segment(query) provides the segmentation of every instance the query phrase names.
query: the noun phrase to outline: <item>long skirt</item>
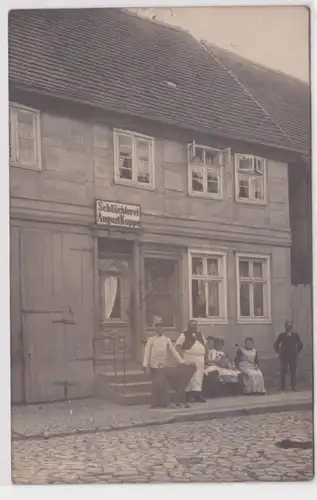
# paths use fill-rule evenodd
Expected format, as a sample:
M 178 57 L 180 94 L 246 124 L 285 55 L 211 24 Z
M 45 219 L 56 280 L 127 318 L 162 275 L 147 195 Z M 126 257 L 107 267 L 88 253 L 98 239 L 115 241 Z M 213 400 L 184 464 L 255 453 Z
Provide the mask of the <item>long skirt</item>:
M 186 388 L 186 392 L 202 392 L 202 385 L 204 373 L 205 356 L 204 354 L 200 355 L 194 354 L 184 350 L 184 358 L 185 362 L 195 364 L 196 370 L 189 382 Z
M 265 388 L 263 375 L 261 371 L 249 363 L 245 362 L 240 362 L 239 369 L 242 373 L 243 377 L 244 387 L 243 392 L 246 394 L 251 394 L 260 393 L 264 394 L 266 392 Z

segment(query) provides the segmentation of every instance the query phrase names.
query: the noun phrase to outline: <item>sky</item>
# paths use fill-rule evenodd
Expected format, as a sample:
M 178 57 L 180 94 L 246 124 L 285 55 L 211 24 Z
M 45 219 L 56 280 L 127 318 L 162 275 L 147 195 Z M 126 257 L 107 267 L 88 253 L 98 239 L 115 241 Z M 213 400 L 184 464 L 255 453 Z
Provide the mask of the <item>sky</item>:
M 195 37 L 200 40 L 205 40 L 237 53 L 241 56 L 276 70 L 286 73 L 304 81 L 309 82 L 309 10 L 302 6 L 259 6 L 257 7 L 194 7 L 164 8 L 131 9 L 139 14 L 151 17 L 156 16 L 156 20 L 169 23 L 186 29 Z

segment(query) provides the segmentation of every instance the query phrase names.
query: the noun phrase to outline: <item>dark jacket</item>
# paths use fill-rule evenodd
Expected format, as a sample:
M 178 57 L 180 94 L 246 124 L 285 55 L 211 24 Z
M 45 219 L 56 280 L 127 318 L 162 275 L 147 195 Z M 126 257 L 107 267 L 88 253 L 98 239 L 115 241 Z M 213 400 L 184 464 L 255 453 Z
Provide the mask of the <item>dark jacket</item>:
M 275 343 L 274 344 L 274 348 L 281 358 L 294 358 L 299 354 L 303 347 L 300 337 L 297 333 L 293 332 L 289 335 L 285 332 L 280 333 Z

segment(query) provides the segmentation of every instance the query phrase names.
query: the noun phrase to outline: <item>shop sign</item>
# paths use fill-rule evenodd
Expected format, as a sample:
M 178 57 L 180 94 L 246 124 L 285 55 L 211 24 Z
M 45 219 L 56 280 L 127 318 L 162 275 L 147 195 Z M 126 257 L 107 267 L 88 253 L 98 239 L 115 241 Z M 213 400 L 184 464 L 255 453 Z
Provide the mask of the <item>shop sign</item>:
M 113 226 L 117 227 L 136 228 L 140 228 L 141 212 L 140 206 L 120 203 L 110 201 L 106 201 L 96 200 L 96 223 L 99 225 Z

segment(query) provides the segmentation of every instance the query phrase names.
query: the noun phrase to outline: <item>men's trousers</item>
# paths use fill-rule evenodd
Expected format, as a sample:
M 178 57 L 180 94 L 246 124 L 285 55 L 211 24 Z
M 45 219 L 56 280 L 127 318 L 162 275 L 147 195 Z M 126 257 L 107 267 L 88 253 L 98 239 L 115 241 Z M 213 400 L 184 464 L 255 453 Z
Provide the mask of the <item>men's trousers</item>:
M 297 361 L 297 357 L 293 356 L 295 357 L 282 357 L 280 358 L 281 366 L 281 389 L 284 390 L 286 385 L 286 376 L 289 370 L 290 374 L 291 384 L 291 388 L 294 390 L 296 387 L 296 381 Z
M 167 406 L 169 403 L 169 386 L 166 374 L 165 368 L 151 368 L 152 393 L 152 406 Z

